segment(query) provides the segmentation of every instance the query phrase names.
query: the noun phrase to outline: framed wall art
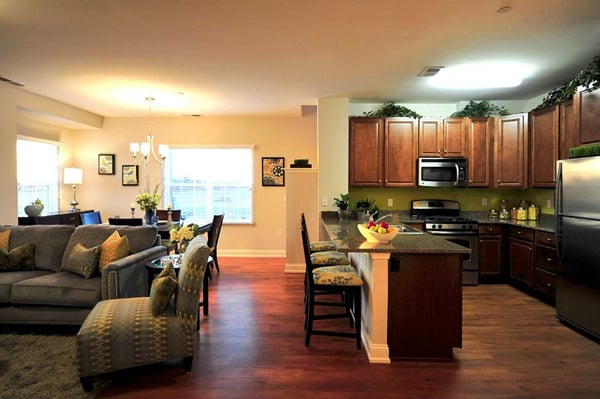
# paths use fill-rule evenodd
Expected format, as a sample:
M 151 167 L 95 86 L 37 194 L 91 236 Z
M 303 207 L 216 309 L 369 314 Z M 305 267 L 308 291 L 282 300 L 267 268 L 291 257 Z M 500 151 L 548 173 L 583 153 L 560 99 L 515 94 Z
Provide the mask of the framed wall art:
M 262 186 L 285 186 L 285 157 L 262 157 Z
M 138 165 L 122 165 L 122 186 L 139 186 L 139 172 Z
M 115 175 L 115 154 L 98 154 L 98 175 Z

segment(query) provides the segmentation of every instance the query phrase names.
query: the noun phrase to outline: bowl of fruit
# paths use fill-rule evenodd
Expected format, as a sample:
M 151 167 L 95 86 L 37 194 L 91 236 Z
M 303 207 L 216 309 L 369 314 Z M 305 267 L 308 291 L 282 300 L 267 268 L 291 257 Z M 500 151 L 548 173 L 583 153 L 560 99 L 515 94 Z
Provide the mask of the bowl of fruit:
M 367 223 L 358 224 L 358 228 L 359 232 L 363 235 L 368 242 L 377 243 L 385 243 L 390 241 L 396 236 L 398 232 L 398 228 L 391 226 L 389 226 L 387 222 L 383 221 L 378 223 L 371 221 Z

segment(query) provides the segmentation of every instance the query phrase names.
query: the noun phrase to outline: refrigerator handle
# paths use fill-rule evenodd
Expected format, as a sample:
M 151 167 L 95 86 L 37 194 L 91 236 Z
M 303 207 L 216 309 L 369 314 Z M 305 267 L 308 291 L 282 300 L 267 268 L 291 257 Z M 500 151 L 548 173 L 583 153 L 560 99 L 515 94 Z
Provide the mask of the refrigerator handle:
M 555 218 L 556 247 L 556 251 L 558 260 L 562 260 L 562 231 L 561 227 L 562 207 L 562 199 L 563 169 L 562 171 L 563 164 L 559 160 L 558 164 L 556 181 L 555 200 L 556 213 Z

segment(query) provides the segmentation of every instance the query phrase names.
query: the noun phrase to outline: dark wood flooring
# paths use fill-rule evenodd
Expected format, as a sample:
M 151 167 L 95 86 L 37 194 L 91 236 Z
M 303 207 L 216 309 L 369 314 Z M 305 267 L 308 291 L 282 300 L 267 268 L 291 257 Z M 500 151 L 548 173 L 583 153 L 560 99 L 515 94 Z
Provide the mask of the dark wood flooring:
M 222 258 L 220 262 L 222 272 L 212 280 L 210 288 L 211 302 L 210 315 L 202 318 L 197 351 L 191 373 L 185 374 L 179 361 L 105 376 L 107 386 L 100 392 L 100 398 L 305 398 L 310 399 L 333 398 L 571 398 L 600 398 L 600 345 L 573 331 L 556 320 L 553 308 L 507 285 L 484 285 L 464 287 L 463 348 L 455 350 L 455 362 L 397 362 L 390 364 L 370 364 L 363 349 L 357 350 L 352 339 L 313 336 L 310 348 L 303 345 L 303 276 L 299 274 L 284 274 L 284 259 Z

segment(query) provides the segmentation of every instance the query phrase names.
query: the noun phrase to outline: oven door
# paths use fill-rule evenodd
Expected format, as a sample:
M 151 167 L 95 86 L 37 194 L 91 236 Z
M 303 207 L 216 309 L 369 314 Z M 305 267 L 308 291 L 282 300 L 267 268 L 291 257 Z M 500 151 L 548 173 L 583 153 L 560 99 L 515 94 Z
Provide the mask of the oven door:
M 440 236 L 440 237 L 459 245 L 471 249 L 471 254 L 463 254 L 463 285 L 478 285 L 478 272 L 479 268 L 478 263 L 478 235 L 475 231 L 473 234 L 468 234 L 452 232 L 436 231 L 428 231 L 429 233 Z

